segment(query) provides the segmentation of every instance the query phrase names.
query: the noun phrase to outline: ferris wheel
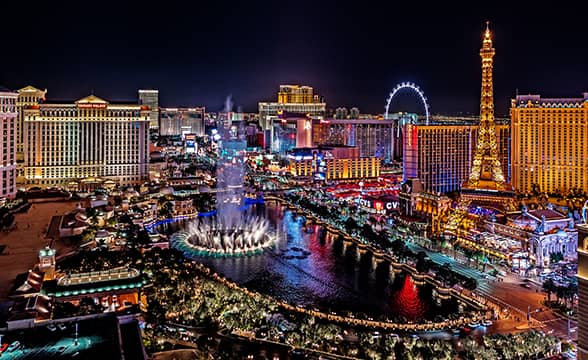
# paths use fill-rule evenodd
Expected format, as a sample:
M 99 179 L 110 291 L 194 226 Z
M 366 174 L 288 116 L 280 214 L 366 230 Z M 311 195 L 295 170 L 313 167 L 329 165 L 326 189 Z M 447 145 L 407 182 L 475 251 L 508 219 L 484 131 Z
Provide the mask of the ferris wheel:
M 395 95 L 400 91 L 404 89 L 408 89 L 411 90 L 417 94 L 422 102 L 424 107 L 426 120 L 425 118 L 427 126 L 429 123 L 429 106 L 426 98 L 423 91 L 415 84 L 411 82 L 403 82 L 396 85 L 393 90 L 389 93 L 389 97 L 387 99 L 385 109 L 385 119 L 389 119 L 389 112 L 390 104 Z

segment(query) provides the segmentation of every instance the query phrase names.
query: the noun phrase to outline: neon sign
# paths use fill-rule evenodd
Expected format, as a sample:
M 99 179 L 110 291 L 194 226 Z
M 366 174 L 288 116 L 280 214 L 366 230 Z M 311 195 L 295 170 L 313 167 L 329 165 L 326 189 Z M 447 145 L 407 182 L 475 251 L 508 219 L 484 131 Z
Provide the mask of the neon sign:
M 76 105 L 79 108 L 98 108 L 103 109 L 107 107 L 107 104 L 103 103 L 80 103 Z

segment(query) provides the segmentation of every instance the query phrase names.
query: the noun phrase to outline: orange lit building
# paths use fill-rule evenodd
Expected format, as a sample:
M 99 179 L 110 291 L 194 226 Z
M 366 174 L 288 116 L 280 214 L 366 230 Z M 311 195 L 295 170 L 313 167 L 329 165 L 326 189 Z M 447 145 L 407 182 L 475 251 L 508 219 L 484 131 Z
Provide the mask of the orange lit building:
M 280 85 L 277 98 L 277 102 L 259 102 L 258 107 L 260 120 L 260 124 L 264 132 L 265 142 L 266 148 L 270 148 L 275 151 L 284 151 L 283 140 L 296 137 L 296 124 L 285 125 L 279 119 L 279 114 L 296 114 L 306 116 L 313 119 L 323 119 L 326 111 L 326 104 L 321 96 L 314 94 L 313 88 L 309 86 L 291 85 Z
M 16 149 L 17 129 L 17 98 L 18 94 L 0 86 L 0 128 L 2 136 L 0 143 L 3 145 L 0 148 L 0 198 L 14 198 L 16 195 Z
M 296 149 L 289 155 L 290 159 L 290 173 L 296 177 L 311 177 L 316 180 L 345 180 L 371 178 L 376 178 L 380 176 L 381 159 L 373 157 L 359 157 L 359 149 L 356 147 L 342 147 L 325 147 Z
M 111 103 L 92 95 L 71 103 L 46 103 L 29 106 L 24 110 L 25 153 L 24 172 L 26 186 L 59 186 L 77 189 L 99 186 L 105 181 L 126 185 L 140 184 L 148 178 L 149 150 L 149 121 L 150 111 L 147 106 L 136 104 L 117 104 Z
M 584 93 L 583 98 L 555 99 L 542 98 L 538 95 L 517 96 L 511 103 L 512 153 L 512 182 L 516 190 L 523 192 L 533 191 L 534 185 L 538 186 L 540 191 L 550 193 L 561 191 L 566 192 L 573 188 L 588 190 L 588 135 L 588 93 Z
M 434 124 L 408 124 L 404 126 L 403 173 L 405 179 L 419 179 L 422 183 L 424 191 L 443 193 L 459 190 L 469 176 L 478 139 L 479 126 L 469 123 L 455 123 L 447 124 L 438 123 Z M 495 129 L 500 153 L 499 157 L 504 174 L 508 174 L 508 164 L 509 126 L 505 124 L 496 124 Z

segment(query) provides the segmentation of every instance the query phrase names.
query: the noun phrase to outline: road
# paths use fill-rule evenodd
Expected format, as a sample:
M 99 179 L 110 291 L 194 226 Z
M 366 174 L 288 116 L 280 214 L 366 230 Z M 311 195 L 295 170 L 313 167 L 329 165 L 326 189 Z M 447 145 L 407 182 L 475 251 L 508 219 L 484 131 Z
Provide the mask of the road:
M 564 338 L 568 338 L 568 320 L 562 316 L 544 307 L 540 302 L 546 298 L 546 294 L 542 292 L 541 286 L 532 282 L 525 282 L 515 274 L 508 274 L 500 281 L 488 277 L 482 272 L 459 262 L 451 257 L 441 253 L 430 251 L 413 242 L 406 242 L 407 247 L 414 252 L 424 251 L 432 261 L 441 265 L 449 262 L 452 269 L 461 274 L 476 279 L 478 283 L 478 287 L 474 293 L 499 305 L 511 314 L 511 319 L 517 319 L 523 323 L 526 319 L 526 315 L 530 306 L 531 318 L 537 322 L 546 332 L 552 331 L 553 335 Z M 570 321 L 571 330 L 577 328 L 577 321 Z M 571 340 L 577 339 L 577 332 L 571 331 Z M 526 283 L 528 287 L 521 286 Z
M 24 359 L 28 360 L 39 359 L 70 359 L 83 358 L 88 359 L 88 355 L 87 352 L 102 341 L 100 337 L 96 336 L 85 336 L 78 338 L 78 344 L 76 345 L 73 338 L 62 338 L 55 342 L 49 342 L 43 346 L 40 346 L 32 348 L 26 348 L 22 347 L 14 352 L 4 354 L 1 356 L 11 355 L 6 358 L 15 359 Z

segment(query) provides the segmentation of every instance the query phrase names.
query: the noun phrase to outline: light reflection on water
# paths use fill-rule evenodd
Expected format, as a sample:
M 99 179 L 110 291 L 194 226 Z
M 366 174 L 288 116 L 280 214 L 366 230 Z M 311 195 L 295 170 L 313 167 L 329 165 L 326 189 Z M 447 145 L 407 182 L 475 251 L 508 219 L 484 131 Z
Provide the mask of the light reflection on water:
M 354 247 L 348 246 L 344 250 L 344 244 L 320 226 L 315 225 L 305 228 L 303 218 L 278 205 L 267 205 L 264 211 L 278 238 L 276 246 L 262 254 L 248 257 L 226 258 L 213 258 L 199 257 L 195 259 L 236 282 L 254 290 L 285 300 L 289 303 L 345 313 L 346 311 L 361 312 L 374 316 L 381 315 L 408 321 L 414 321 L 424 318 L 432 319 L 437 315 L 444 315 L 458 310 L 454 300 L 443 301 L 442 306 L 437 305 L 431 294 L 430 285 L 416 287 L 409 276 L 398 274 L 391 281 L 388 266 L 379 266 L 376 271 L 372 271 L 370 257 L 362 257 L 361 261 L 357 262 Z

